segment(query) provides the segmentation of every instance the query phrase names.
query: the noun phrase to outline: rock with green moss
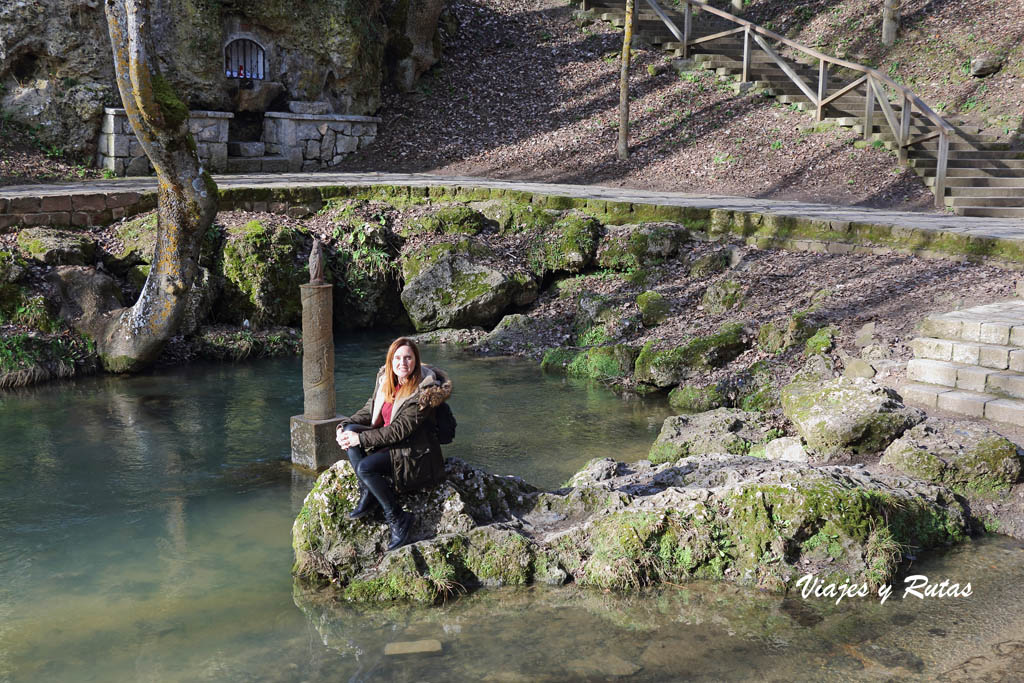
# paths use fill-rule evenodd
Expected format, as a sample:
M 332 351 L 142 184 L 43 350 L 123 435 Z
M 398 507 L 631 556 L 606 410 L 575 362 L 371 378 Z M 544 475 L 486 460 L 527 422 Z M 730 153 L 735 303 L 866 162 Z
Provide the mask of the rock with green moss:
M 945 485 L 962 494 L 997 494 L 1007 491 L 1020 480 L 1024 461 L 1020 449 L 1012 442 L 985 426 L 961 420 L 943 420 L 931 418 L 909 430 L 886 449 L 880 462 L 924 480 Z
M 477 235 L 485 228 L 488 220 L 484 214 L 468 206 L 462 205 L 450 205 L 431 210 L 430 212 L 411 220 L 398 230 L 398 234 L 404 237 L 409 237 L 422 234 L 431 235 Z
M 663 263 L 681 252 L 690 239 L 689 231 L 683 226 L 671 223 L 643 223 L 627 225 L 608 226 L 598 248 L 597 262 L 601 267 L 620 271 L 632 271 Z
M 645 327 L 652 327 L 657 325 L 664 321 L 671 313 L 671 308 L 668 301 L 664 296 L 657 292 L 648 290 L 637 296 L 636 302 L 640 312 L 642 322 Z
M 488 246 L 466 239 L 458 242 L 445 242 L 409 250 L 402 253 L 402 267 L 405 284 L 401 294 L 401 300 L 410 319 L 419 332 L 446 327 L 494 326 L 511 305 L 525 305 L 536 299 L 539 286 L 530 274 L 506 266 Z
M 710 314 L 721 314 L 741 305 L 743 297 L 743 286 L 733 280 L 722 280 L 709 285 L 702 296 L 701 303 L 704 309 Z
M 18 233 L 17 243 L 21 250 L 29 257 L 50 265 L 85 265 L 94 263 L 97 252 L 97 245 L 94 240 L 80 233 L 47 228 L 25 228 Z
M 13 284 L 19 281 L 25 273 L 28 265 L 26 261 L 16 253 L 11 251 L 0 250 L 0 286 Z
M 705 370 L 721 366 L 733 360 L 750 346 L 749 334 L 741 323 L 730 323 L 722 326 L 715 334 L 702 337 L 696 337 L 683 346 L 659 350 L 657 340 L 652 340 L 646 343 L 638 355 L 635 366 L 635 377 L 638 382 L 664 388 L 672 386 L 686 379 L 695 370 Z
M 492 331 L 482 336 L 474 345 L 475 349 L 486 354 L 508 354 L 533 351 L 539 339 L 549 335 L 555 325 L 551 321 L 522 314 L 510 314 L 503 317 Z
M 476 344 L 489 333 L 481 327 L 472 328 L 443 328 L 427 332 L 415 334 L 410 337 L 419 344 L 437 344 L 461 346 L 471 346 Z
M 649 452 L 648 459 L 653 463 L 673 462 L 681 458 L 708 454 L 725 453 L 744 455 L 748 454 L 752 446 L 766 442 L 767 429 L 762 425 L 762 419 L 758 414 L 730 408 L 720 408 L 695 414 L 671 416 L 665 420 L 658 437 Z
M 156 245 L 157 213 L 153 213 L 129 219 L 118 224 L 114 230 L 115 236 L 121 241 L 122 247 L 106 264 L 113 272 L 121 272 L 134 266 L 152 264 Z
M 929 549 L 964 540 L 970 519 L 964 504 L 942 487 L 847 467 L 818 468 L 727 454 L 700 456 L 655 466 L 646 460 L 627 465 L 606 459 L 592 460 L 557 491 L 539 492 L 516 478 L 496 477 L 449 459 L 444 479 L 437 487 L 407 496 L 406 504 L 415 514 L 414 543 L 385 555 L 386 525 L 346 519 L 359 494 L 348 463 L 340 462 L 319 477 L 293 525 L 294 572 L 300 585 L 330 585 L 332 594 L 354 602 L 413 601 L 430 604 L 476 586 L 574 582 L 582 586 L 627 590 L 662 582 L 676 583 L 695 578 L 728 580 L 783 592 L 808 571 L 828 580 L 866 582 L 875 587 L 889 581 L 901 564 L 903 547 Z
M 826 353 L 832 349 L 835 337 L 838 332 L 837 328 L 831 326 L 827 326 L 819 329 L 805 342 L 805 351 L 807 355 L 818 355 Z
M 576 210 L 565 214 L 548 229 L 536 235 L 528 248 L 530 268 L 537 276 L 542 277 L 552 273 L 565 273 L 572 274 L 581 272 L 593 263 L 601 231 L 601 225 L 593 218 Z
M 712 275 L 720 273 L 729 268 L 731 260 L 731 251 L 726 248 L 717 248 L 696 258 L 692 263 L 690 269 L 690 276 L 696 278 L 705 278 Z
M 673 388 L 669 393 L 668 400 L 671 408 L 678 411 L 688 413 L 699 413 L 726 406 L 728 400 L 719 390 L 717 385 L 702 386 L 698 385 L 685 385 Z
M 496 225 L 500 234 L 514 234 L 544 232 L 553 226 L 561 212 L 543 208 L 532 204 L 516 202 L 508 200 L 488 200 L 480 202 L 474 202 L 469 205 L 479 211 L 488 219 Z
M 896 392 L 864 378 L 842 378 L 820 382 L 795 382 L 782 388 L 781 399 L 784 414 L 791 420 L 816 459 L 825 462 L 853 454 L 873 454 L 883 451 L 907 430 L 921 422 L 925 415 L 919 410 L 905 406 Z
M 637 350 L 633 347 L 623 344 L 592 347 L 575 355 L 565 368 L 567 376 L 607 381 L 614 381 L 628 376 L 636 358 Z
M 300 286 L 308 281 L 307 264 L 299 257 L 305 236 L 292 227 L 268 225 L 254 219 L 248 223 L 230 229 L 224 245 L 221 276 L 225 279 L 223 294 L 218 302 L 217 319 L 237 325 L 248 319 L 251 325 L 258 327 L 277 325 L 297 325 L 301 319 Z

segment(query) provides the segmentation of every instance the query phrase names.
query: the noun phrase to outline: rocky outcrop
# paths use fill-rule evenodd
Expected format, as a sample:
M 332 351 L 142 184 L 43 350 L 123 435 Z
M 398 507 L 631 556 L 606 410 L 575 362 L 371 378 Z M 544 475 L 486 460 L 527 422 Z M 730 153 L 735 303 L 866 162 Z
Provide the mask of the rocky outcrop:
M 97 246 L 94 240 L 79 233 L 46 228 L 28 228 L 20 231 L 17 239 L 18 245 L 27 256 L 50 265 L 84 265 L 94 263 L 97 251 Z
M 635 362 L 635 379 L 639 382 L 661 388 L 667 388 L 675 385 L 689 377 L 694 371 L 720 367 L 734 359 L 750 346 L 750 336 L 742 324 L 732 323 L 722 326 L 715 334 L 692 339 L 687 345 L 666 349 L 658 347 L 657 340 L 653 340 L 644 345 Z
M 594 218 L 578 212 L 569 212 L 556 221 L 551 227 L 535 236 L 529 251 L 530 269 L 541 278 L 554 273 L 568 273 L 573 274 L 581 272 L 593 263 L 601 231 L 601 225 Z
M 658 436 L 647 458 L 653 463 L 673 462 L 682 458 L 718 453 L 745 455 L 749 453 L 754 445 L 762 443 L 767 439 L 767 431 L 759 414 L 736 409 L 720 408 L 700 413 L 673 416 L 666 419 Z
M 399 89 L 405 92 L 411 91 L 419 77 L 440 59 L 444 40 L 438 30 L 439 20 L 446 6 L 446 0 L 385 0 L 385 12 L 387 17 L 388 37 L 386 54 L 390 78 Z M 448 33 L 454 33 L 455 26 L 449 22 L 445 27 Z
M 598 247 L 597 262 L 601 267 L 624 271 L 633 270 L 646 266 L 659 264 L 680 253 L 690 238 L 689 231 L 683 226 L 670 223 L 644 223 L 618 226 L 609 226 Z
M 885 451 L 880 463 L 924 480 L 942 484 L 964 494 L 993 494 L 1007 491 L 1014 484 L 1020 481 L 1024 460 L 1016 445 L 984 425 L 960 420 L 929 419 L 915 426 L 894 442 Z
M 469 239 L 457 242 L 444 242 L 407 251 L 402 256 L 402 267 L 405 285 L 401 293 L 401 299 L 411 320 L 418 331 L 423 331 L 446 327 L 493 326 L 510 305 L 525 305 L 536 299 L 538 290 L 537 283 L 529 273 L 515 271 L 504 264 L 487 246 Z
M 795 382 L 781 389 L 781 400 L 784 414 L 790 419 L 818 461 L 827 461 L 854 454 L 871 454 L 881 452 L 905 431 L 924 420 L 924 414 L 919 410 L 905 406 L 896 392 L 863 378 L 843 378 L 821 382 Z
M 224 292 L 218 303 L 217 318 L 222 321 L 241 324 L 247 319 L 252 326 L 296 325 L 302 316 L 298 287 L 309 279 L 305 272 L 306 265 L 299 257 L 300 247 L 306 237 L 291 227 L 269 226 L 255 220 L 231 230 L 223 248 L 222 273 L 224 280 Z
M 58 294 L 60 303 L 60 317 L 87 333 L 95 334 L 99 331 L 93 329 L 93 325 L 98 323 L 100 316 L 110 311 L 123 307 L 120 289 L 111 277 L 90 267 L 66 266 L 54 269 L 48 276 L 48 280 Z
M 349 601 L 375 601 L 399 599 L 431 603 L 458 590 L 476 586 L 574 582 L 580 585 L 622 590 L 660 582 L 676 583 L 695 578 L 722 579 L 782 591 L 805 573 L 878 585 L 889 581 L 900 564 L 902 547 L 930 548 L 960 541 L 967 535 L 969 519 L 963 505 L 943 487 L 896 477 L 873 476 L 855 467 L 815 467 L 730 455 L 710 455 L 657 465 L 644 461 L 628 465 L 605 459 L 593 461 L 572 477 L 564 489 L 540 493 L 517 478 L 492 476 L 456 460 L 447 461 L 445 481 L 433 489 L 408 496 L 405 504 L 416 515 L 415 543 L 384 555 L 386 525 L 377 522 L 349 521 L 346 516 L 359 497 L 354 476 L 347 462 L 339 462 L 319 477 L 293 525 L 294 572 L 301 585 L 330 585 Z

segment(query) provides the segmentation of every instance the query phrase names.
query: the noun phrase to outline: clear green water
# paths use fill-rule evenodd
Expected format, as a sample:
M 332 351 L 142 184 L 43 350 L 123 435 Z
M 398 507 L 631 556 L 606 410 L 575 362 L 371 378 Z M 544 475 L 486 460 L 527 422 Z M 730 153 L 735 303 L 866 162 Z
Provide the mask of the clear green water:
M 621 675 L 635 680 L 768 678 L 782 680 L 930 678 L 971 657 L 984 657 L 997 672 L 1014 666 L 1014 639 L 1024 639 L 1022 601 L 1014 590 L 1024 583 L 1022 544 L 1002 539 L 973 543 L 914 569 L 975 584 L 972 598 L 887 603 L 860 598 L 835 607 L 823 599 L 783 598 L 729 586 L 702 583 L 629 596 L 567 589 L 484 590 L 432 610 L 401 605 L 365 610 L 292 594 L 290 526 L 313 480 L 282 461 L 288 456 L 288 416 L 301 412 L 300 362 L 296 358 L 232 365 L 206 365 L 128 379 L 95 379 L 0 395 L 0 681 L 599 680 Z M 607 391 L 541 375 L 535 365 L 504 359 L 472 359 L 429 347 L 424 355 L 454 375 L 458 439 L 445 452 L 499 473 L 515 473 L 540 486 L 555 487 L 592 457 L 641 458 L 668 412 L 659 402 L 623 401 Z M 358 336 L 338 346 L 339 411 L 354 411 L 367 397 L 388 340 Z M 440 640 L 442 653 L 405 659 L 383 656 L 387 642 Z

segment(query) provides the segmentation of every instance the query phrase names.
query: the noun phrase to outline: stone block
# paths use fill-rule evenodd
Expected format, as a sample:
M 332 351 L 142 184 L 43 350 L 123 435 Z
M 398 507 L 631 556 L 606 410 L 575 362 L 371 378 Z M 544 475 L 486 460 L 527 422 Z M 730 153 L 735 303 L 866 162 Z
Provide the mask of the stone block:
M 400 642 L 393 642 L 386 644 L 384 651 L 385 656 L 420 655 L 441 653 L 443 648 L 441 642 L 435 639 L 428 639 L 427 640 Z
M 277 126 L 270 120 L 265 120 L 262 138 L 265 143 L 278 143 L 277 134 Z
M 8 199 L 0 197 L 0 214 L 7 212 L 8 208 Z
M 979 346 L 979 364 L 984 367 L 1002 370 L 1007 369 L 1009 365 L 1009 351 L 1008 347 L 983 344 Z
M 961 327 L 960 338 L 967 341 L 981 342 L 981 323 L 976 321 L 964 320 Z
M 117 221 L 125 217 L 126 213 L 127 213 L 125 207 L 118 207 L 110 209 L 112 221 Z
M 962 366 L 943 361 L 920 359 L 913 359 L 908 362 L 907 371 L 908 379 L 912 381 L 951 387 L 956 387 L 957 371 Z
M 989 375 L 987 383 L 988 391 L 1016 398 L 1024 398 L 1024 375 L 1020 375 L 1015 373 L 994 373 Z
M 1017 349 L 1009 351 L 1009 369 L 1016 372 L 1020 372 L 1024 373 L 1024 349 Z
M 45 212 L 64 211 L 70 211 L 72 208 L 71 195 L 56 195 L 54 196 L 45 196 L 40 199 L 40 210 Z
M 993 398 L 984 394 L 962 391 L 948 391 L 938 395 L 936 408 L 975 417 L 984 417 L 985 404 Z
M 961 389 L 970 391 L 981 392 L 986 391 L 987 380 L 988 376 L 996 372 L 996 370 L 977 367 L 964 367 L 957 370 L 957 379 L 956 386 Z
M 209 147 L 207 143 L 197 143 L 196 147 L 197 151 L 197 155 L 200 159 L 204 161 L 209 158 Z
M 227 144 L 223 142 L 212 142 L 208 144 L 209 151 L 208 166 L 211 171 L 219 173 L 227 170 Z
M 307 160 L 302 163 L 301 170 L 303 172 L 311 172 L 319 170 L 320 166 L 319 160 Z
M 263 142 L 255 141 L 247 141 L 243 142 L 227 142 L 227 148 L 229 156 L 244 157 L 262 157 L 265 153 L 265 146 Z
M 103 160 L 103 168 L 112 172 L 118 176 L 124 176 L 125 172 L 125 158 L 114 157 L 110 156 L 105 156 Z
M 900 385 L 899 391 L 905 402 L 921 405 L 934 408 L 937 402 L 937 396 L 952 389 L 929 384 L 909 382 Z
M 271 213 L 280 214 L 284 214 L 289 206 L 283 202 L 270 202 L 268 205 L 268 211 Z
M 948 361 L 952 360 L 952 355 L 954 343 L 949 340 L 930 338 L 916 338 L 911 341 L 911 347 L 916 357 L 919 358 Z
M 20 216 L 8 214 L 0 214 L 0 234 L 6 234 L 15 230 L 20 226 Z
M 125 175 L 132 176 L 138 176 L 149 175 L 151 172 L 151 165 L 147 156 L 139 156 L 131 159 L 125 166 Z
M 145 155 L 145 151 L 141 143 L 137 139 L 133 138 L 129 141 L 128 153 L 128 157 L 136 157 Z
M 261 172 L 262 166 L 261 159 L 257 158 L 237 157 L 227 157 L 227 171 L 233 173 L 257 173 Z
M 78 211 L 71 214 L 71 224 L 76 227 L 86 227 L 91 225 L 91 217 L 90 213 Z
M 781 437 L 768 442 L 765 447 L 765 457 L 769 460 L 778 460 L 808 463 L 809 457 L 803 446 L 802 441 L 799 437 Z
M 1016 346 L 1024 348 L 1024 325 L 1016 325 L 1011 327 L 1010 344 Z
M 334 155 L 334 148 L 336 135 L 334 131 L 329 130 L 324 133 L 321 142 L 319 152 L 319 158 L 324 161 L 330 161 Z
M 978 344 L 966 342 L 954 342 L 952 348 L 952 355 L 950 360 L 954 362 L 975 365 L 979 364 L 980 352 L 980 347 Z
M 291 417 L 290 423 L 291 445 L 291 463 L 316 471 L 326 469 L 345 456 L 336 439 L 336 429 L 344 417 L 340 416 L 326 420 L 311 420 L 301 415 Z
M 108 142 L 109 140 L 109 135 L 101 134 L 98 141 L 97 150 L 98 154 L 103 155 L 107 155 L 109 152 Z
M 25 227 L 30 227 L 45 226 L 50 224 L 50 214 L 42 213 L 35 213 L 31 214 L 22 214 L 20 223 Z
M 355 151 L 358 146 L 358 139 L 350 136 L 339 135 L 336 140 L 335 148 L 336 154 L 348 154 Z
M 265 201 L 254 201 L 251 206 L 251 210 L 257 212 L 266 212 L 268 209 L 268 203 Z
M 262 169 L 264 173 L 287 173 L 290 169 L 290 160 L 284 157 L 263 157 Z
M 289 101 L 287 105 L 291 113 L 307 115 L 321 115 L 330 113 L 330 106 L 328 102 L 320 101 Z
M 952 339 L 961 339 L 962 321 L 958 320 L 954 320 L 937 317 L 929 317 L 924 320 L 921 325 L 921 330 L 924 335 L 937 338 Z
M 997 399 L 986 402 L 984 416 L 986 419 L 1013 424 L 1019 426 L 1024 426 L 1024 402 L 1010 399 Z
M 140 195 L 135 192 L 117 192 L 106 195 L 106 208 L 127 207 L 135 204 L 140 200 Z
M 11 213 L 35 213 L 41 210 L 41 201 L 39 197 L 31 196 L 29 197 L 17 197 L 10 199 L 8 211 Z
M 330 124 L 330 128 L 335 134 L 350 135 L 352 134 L 353 126 L 350 122 L 334 122 Z
M 293 124 L 295 127 L 295 135 L 297 140 L 307 140 L 320 137 L 319 126 L 317 123 L 308 121 L 294 121 Z
M 101 134 L 108 134 L 118 132 L 120 131 L 119 123 L 116 117 L 111 114 L 105 114 L 103 118 L 101 129 Z
M 61 211 L 59 212 L 53 212 L 48 214 L 49 217 L 48 224 L 55 227 L 68 227 L 70 224 L 70 212 Z
M 358 138 L 358 148 L 362 148 L 366 147 L 370 145 L 375 141 L 376 137 L 375 135 L 363 135 Z M 808 251 L 814 251 L 813 247 Z
M 306 143 L 303 152 L 303 159 L 306 161 L 315 160 L 319 160 L 320 156 L 320 145 L 319 141 L 310 139 Z M 304 165 L 304 171 L 305 169 L 305 163 Z
M 1006 323 L 990 322 L 981 324 L 980 336 L 980 341 L 987 344 L 1006 345 L 1010 344 L 1010 337 L 1011 325 Z
M 213 123 L 203 127 L 197 136 L 197 140 L 205 142 L 216 142 L 220 141 L 220 125 L 217 123 Z
M 117 157 L 126 157 L 130 155 L 130 145 L 133 136 L 121 135 L 112 134 L 108 136 L 107 147 L 107 153 Z
M 836 242 L 829 242 L 827 245 L 827 253 L 834 254 L 852 254 L 855 250 L 855 245 L 851 244 Z

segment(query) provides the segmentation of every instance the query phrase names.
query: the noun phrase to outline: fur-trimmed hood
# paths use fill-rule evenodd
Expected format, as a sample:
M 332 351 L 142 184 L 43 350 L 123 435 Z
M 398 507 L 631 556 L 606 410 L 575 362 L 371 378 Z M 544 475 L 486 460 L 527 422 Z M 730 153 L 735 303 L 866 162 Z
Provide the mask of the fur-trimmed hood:
M 415 400 L 421 411 L 427 408 L 435 408 L 448 399 L 452 392 L 452 383 L 448 375 L 440 369 L 425 364 L 421 364 L 422 379 L 415 392 L 408 396 L 397 399 L 392 410 L 392 416 L 397 415 L 400 409 L 407 401 Z M 383 365 L 378 373 L 371 425 L 378 425 L 384 400 L 383 387 L 385 369 Z

